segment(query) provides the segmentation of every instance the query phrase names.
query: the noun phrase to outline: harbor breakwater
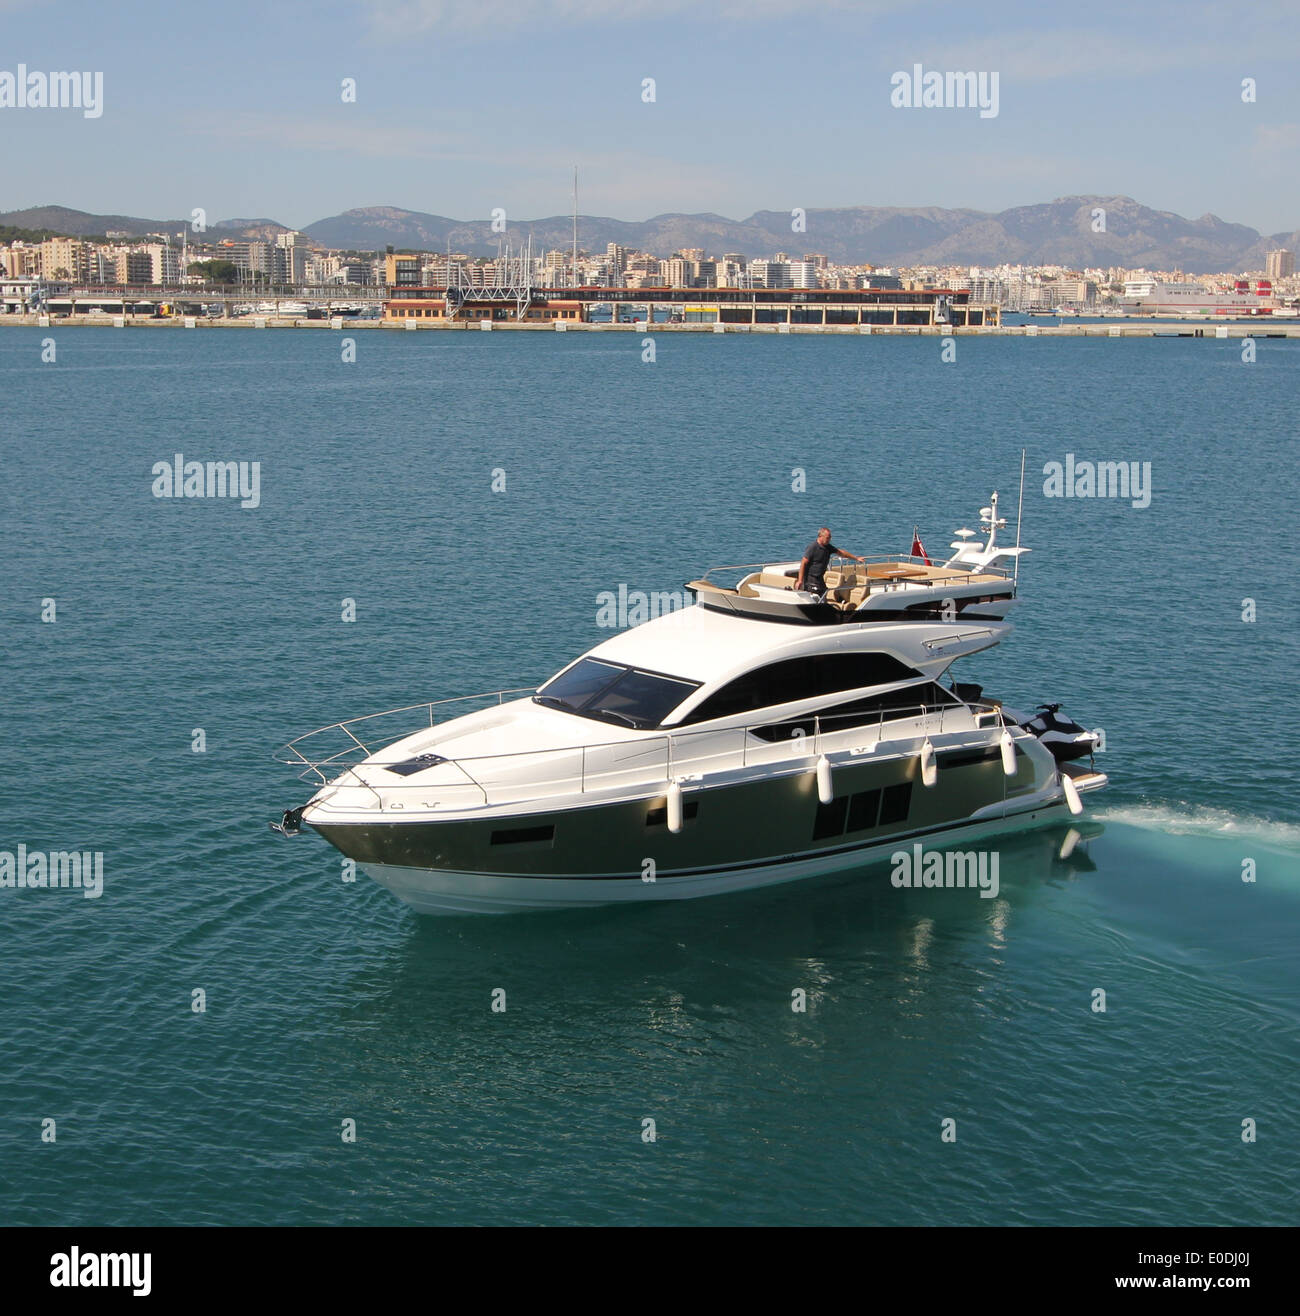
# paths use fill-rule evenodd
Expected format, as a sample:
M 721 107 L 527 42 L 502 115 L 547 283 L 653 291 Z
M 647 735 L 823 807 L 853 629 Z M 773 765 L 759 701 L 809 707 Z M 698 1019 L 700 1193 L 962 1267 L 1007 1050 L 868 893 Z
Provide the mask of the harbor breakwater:
M 83 327 L 130 329 L 304 329 L 341 331 L 378 330 L 401 332 L 530 332 L 696 334 L 774 334 L 852 336 L 859 335 L 957 337 L 975 336 L 1121 338 L 1179 337 L 1194 338 L 1300 338 L 1300 322 L 1148 321 L 1125 323 L 978 326 L 796 325 L 785 324 L 741 325 L 714 323 L 625 322 L 621 323 L 485 321 L 412 321 L 344 318 L 320 319 L 250 316 L 236 318 L 0 315 L 0 325 L 48 328 Z

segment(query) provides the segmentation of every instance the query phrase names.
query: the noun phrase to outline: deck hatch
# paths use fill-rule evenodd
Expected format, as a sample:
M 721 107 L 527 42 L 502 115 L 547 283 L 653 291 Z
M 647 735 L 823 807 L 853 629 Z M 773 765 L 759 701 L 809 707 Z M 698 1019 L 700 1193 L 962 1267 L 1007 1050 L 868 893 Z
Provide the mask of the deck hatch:
M 386 770 L 396 775 L 409 776 L 422 771 L 428 768 L 447 761 L 446 757 L 433 753 L 426 753 L 412 758 L 403 762 L 383 765 Z

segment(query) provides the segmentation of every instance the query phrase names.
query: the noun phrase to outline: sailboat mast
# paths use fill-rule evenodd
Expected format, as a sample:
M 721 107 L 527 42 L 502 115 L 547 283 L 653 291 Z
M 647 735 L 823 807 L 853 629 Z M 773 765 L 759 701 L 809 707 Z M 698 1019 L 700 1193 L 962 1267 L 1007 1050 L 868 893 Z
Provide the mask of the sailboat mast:
M 1018 550 L 1021 545 L 1021 530 L 1023 503 L 1025 460 L 1025 449 L 1022 447 L 1022 455 L 1017 520 L 1017 533 L 1016 546 Z M 1014 582 L 1018 584 L 1018 570 L 1020 554 L 1017 552 L 1014 565 L 1013 578 Z

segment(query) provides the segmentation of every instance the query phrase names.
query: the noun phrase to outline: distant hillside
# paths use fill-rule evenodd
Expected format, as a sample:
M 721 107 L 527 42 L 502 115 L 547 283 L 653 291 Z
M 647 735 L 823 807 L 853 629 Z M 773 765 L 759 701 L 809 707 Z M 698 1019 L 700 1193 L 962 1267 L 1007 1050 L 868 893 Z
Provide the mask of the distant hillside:
M 290 231 L 286 226 L 272 219 L 237 218 L 219 221 L 209 226 L 212 230 L 217 230 L 221 238 L 242 238 L 252 240 L 273 240 L 278 233 Z
M 108 232 L 124 232 L 136 238 L 152 233 L 177 233 L 190 227 L 191 217 L 167 219 L 149 218 L 112 214 L 95 214 L 56 205 L 0 213 L 0 226 L 43 231 L 62 236 L 102 237 Z M 210 223 L 209 230 L 219 230 L 219 237 L 261 237 L 286 230 L 286 226 L 271 220 L 260 219 L 252 220 L 237 219 Z M 197 240 L 204 235 L 191 234 Z
M 1116 266 L 1183 270 L 1188 273 L 1263 269 L 1267 252 L 1279 245 L 1298 250 L 1300 231 L 1267 235 L 1209 214 L 1190 220 L 1170 212 L 1150 209 L 1127 197 L 1076 196 L 995 213 L 949 208 L 853 207 L 807 211 L 805 232 L 793 232 L 788 211 L 761 211 L 740 222 L 713 214 L 662 214 L 641 223 L 580 215 L 579 246 L 594 253 L 612 242 L 666 256 L 681 248 L 701 247 L 714 256 L 733 251 L 750 258 L 785 251 L 796 257 L 816 251 L 836 262 L 893 266 L 940 265 L 1057 264 L 1075 268 Z M 406 250 L 465 251 L 478 256 L 495 255 L 500 240 L 487 219 L 467 221 L 391 207 L 352 209 L 306 226 L 305 235 L 323 247 L 363 251 Z M 110 230 L 138 234 L 179 231 L 188 221 L 91 214 L 57 205 L 0 213 L 0 225 L 79 236 L 101 235 Z M 516 247 L 531 234 L 536 252 L 571 246 L 571 215 L 509 220 L 507 236 Z M 240 218 L 210 223 L 212 236 L 269 239 L 286 227 L 274 220 Z M 1105 232 L 1094 232 L 1093 211 L 1105 210 Z
M 189 224 L 189 219 L 158 220 L 119 215 L 94 214 L 55 205 L 4 213 L 0 213 L 0 224 L 31 229 L 47 230 L 62 236 L 102 236 L 109 231 L 121 231 L 140 237 L 151 232 L 178 231 Z
M 665 256 L 680 248 L 700 247 L 714 255 L 734 251 L 750 258 L 785 251 L 795 256 L 817 251 L 840 263 L 996 265 L 1006 263 L 1173 268 L 1195 273 L 1263 267 L 1267 251 L 1282 244 L 1294 250 L 1298 233 L 1263 236 L 1248 226 L 1228 223 L 1210 214 L 1194 220 L 1146 207 L 1127 197 L 1068 197 L 993 214 L 968 209 L 861 207 L 807 211 L 805 232 L 793 233 L 789 211 L 761 211 L 740 222 L 711 214 L 663 214 L 641 223 L 580 215 L 579 242 L 588 251 L 601 251 L 610 241 Z M 354 209 L 307 226 L 306 235 L 327 246 L 360 249 L 460 250 L 484 256 L 496 253 L 499 239 L 487 220 L 467 221 L 389 207 Z M 571 215 L 508 222 L 508 237 L 517 244 L 531 234 L 535 250 L 567 249 L 573 240 Z M 1093 211 L 1105 210 L 1105 232 L 1093 232 Z

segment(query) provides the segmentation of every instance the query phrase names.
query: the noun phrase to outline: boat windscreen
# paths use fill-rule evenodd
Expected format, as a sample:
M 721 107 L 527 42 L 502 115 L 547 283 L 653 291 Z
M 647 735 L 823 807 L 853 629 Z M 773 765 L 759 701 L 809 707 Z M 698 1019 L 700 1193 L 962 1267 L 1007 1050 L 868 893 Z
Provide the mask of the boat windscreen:
M 575 710 L 627 671 L 626 667 L 583 658 L 542 687 L 537 696 L 541 702 L 553 703 Z
M 625 675 L 597 696 L 584 711 L 593 716 L 607 716 L 629 720 L 639 726 L 656 728 L 666 716 L 698 688 L 698 684 L 630 668 Z
M 537 702 L 595 719 L 619 723 L 640 729 L 657 727 L 671 712 L 699 687 L 699 683 L 591 659 L 583 659 L 543 687 L 534 698 Z

